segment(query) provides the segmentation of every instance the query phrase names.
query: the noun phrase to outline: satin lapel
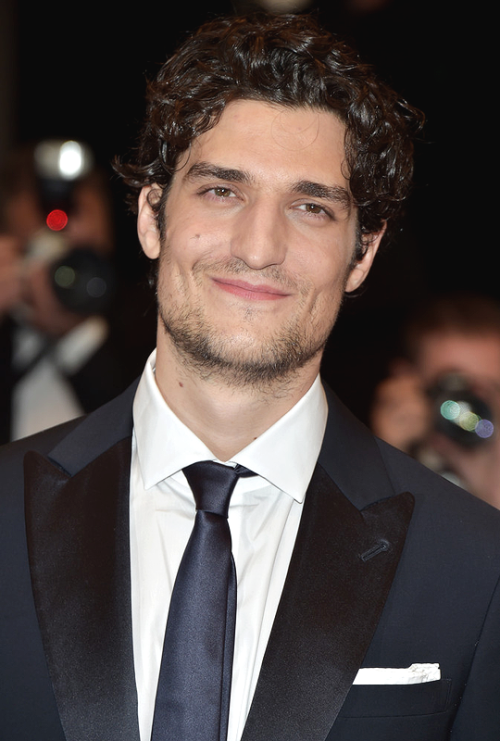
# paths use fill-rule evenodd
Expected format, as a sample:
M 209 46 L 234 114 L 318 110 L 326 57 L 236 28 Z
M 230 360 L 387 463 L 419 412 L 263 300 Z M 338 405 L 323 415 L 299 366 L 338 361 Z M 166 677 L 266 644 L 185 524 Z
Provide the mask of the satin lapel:
M 38 453 L 30 452 L 25 457 L 27 535 L 34 596 L 43 641 L 62 724 L 68 741 L 138 741 L 137 704 L 133 664 L 131 621 L 129 546 L 129 486 L 131 437 L 119 441 L 71 477 Z
M 359 511 L 337 488 L 318 463 L 309 487 L 296 543 L 282 597 L 272 631 L 242 741 L 324 741 L 344 701 L 372 638 L 389 591 L 402 550 L 413 508 L 412 494 L 401 494 L 379 502 Z

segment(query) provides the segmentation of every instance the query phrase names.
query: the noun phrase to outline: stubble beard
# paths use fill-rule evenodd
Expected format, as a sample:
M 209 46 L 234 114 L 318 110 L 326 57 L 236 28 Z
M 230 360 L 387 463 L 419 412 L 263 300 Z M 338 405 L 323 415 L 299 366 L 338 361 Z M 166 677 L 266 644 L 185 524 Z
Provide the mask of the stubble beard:
M 166 297 L 163 301 L 158 298 L 160 324 L 185 368 L 193 370 L 205 380 L 213 379 L 237 388 L 252 388 L 258 392 L 275 391 L 277 387 L 286 388 L 305 365 L 322 354 L 335 319 L 319 336 L 314 330 L 314 320 L 310 315 L 310 331 L 306 331 L 300 319 L 306 299 L 306 290 L 299 292 L 297 311 L 280 329 L 279 333 L 265 333 L 264 326 L 262 341 L 256 341 L 256 332 L 248 335 L 248 339 L 228 337 L 209 322 L 202 306 L 180 305 Z M 219 273 L 235 274 L 247 272 L 247 268 L 233 262 L 219 269 Z M 254 311 L 250 306 L 243 321 L 251 322 Z M 271 270 L 265 275 L 271 278 Z

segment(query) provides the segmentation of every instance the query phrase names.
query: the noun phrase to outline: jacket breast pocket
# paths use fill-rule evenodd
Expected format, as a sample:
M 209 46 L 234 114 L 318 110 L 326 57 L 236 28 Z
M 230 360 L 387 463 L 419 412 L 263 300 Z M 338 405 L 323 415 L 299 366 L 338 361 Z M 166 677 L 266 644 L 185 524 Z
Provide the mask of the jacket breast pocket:
M 414 716 L 434 714 L 446 711 L 451 689 L 451 679 L 442 679 L 440 680 L 418 684 L 396 685 L 356 685 L 352 686 L 338 716 L 346 718 Z

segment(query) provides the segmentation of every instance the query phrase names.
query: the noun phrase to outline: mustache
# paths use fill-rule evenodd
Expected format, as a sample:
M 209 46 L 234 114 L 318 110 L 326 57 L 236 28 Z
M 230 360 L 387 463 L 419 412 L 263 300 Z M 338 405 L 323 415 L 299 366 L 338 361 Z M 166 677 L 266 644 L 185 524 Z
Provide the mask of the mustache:
M 292 292 L 302 292 L 304 289 L 304 285 L 277 266 L 268 266 L 261 269 L 254 269 L 250 267 L 241 259 L 232 257 L 225 260 L 221 260 L 206 262 L 198 262 L 193 268 L 193 275 L 198 275 L 209 273 L 215 276 L 234 277 L 249 276 L 254 282 L 257 277 L 259 281 L 268 282 L 274 286 Z

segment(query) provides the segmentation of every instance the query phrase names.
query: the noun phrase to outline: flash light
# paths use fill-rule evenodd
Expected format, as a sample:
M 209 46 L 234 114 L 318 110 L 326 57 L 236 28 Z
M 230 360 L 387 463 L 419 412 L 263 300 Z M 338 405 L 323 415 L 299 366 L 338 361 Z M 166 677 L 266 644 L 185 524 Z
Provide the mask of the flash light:
M 53 209 L 48 215 L 46 219 L 46 223 L 49 229 L 53 231 L 60 231 L 65 228 L 68 222 L 68 216 L 64 210 L 58 209 Z

